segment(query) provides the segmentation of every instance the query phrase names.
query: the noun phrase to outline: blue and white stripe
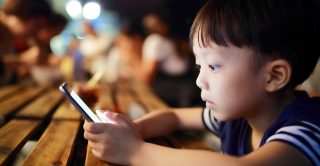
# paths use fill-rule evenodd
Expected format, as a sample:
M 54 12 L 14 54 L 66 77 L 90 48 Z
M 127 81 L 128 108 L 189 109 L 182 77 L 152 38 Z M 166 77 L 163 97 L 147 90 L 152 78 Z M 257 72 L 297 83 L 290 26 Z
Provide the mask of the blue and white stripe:
M 210 131 L 216 134 L 217 135 L 218 135 L 219 131 L 220 122 L 215 118 L 214 117 L 212 114 L 210 109 L 208 108 L 204 108 L 204 109 L 202 113 L 203 122 L 206 128 Z
M 305 121 L 301 121 L 301 122 L 293 124 L 292 125 L 280 128 L 276 133 L 267 139 L 267 142 L 279 140 L 282 141 L 289 143 L 294 146 L 307 156 L 314 165 L 320 165 L 320 128 L 314 124 Z

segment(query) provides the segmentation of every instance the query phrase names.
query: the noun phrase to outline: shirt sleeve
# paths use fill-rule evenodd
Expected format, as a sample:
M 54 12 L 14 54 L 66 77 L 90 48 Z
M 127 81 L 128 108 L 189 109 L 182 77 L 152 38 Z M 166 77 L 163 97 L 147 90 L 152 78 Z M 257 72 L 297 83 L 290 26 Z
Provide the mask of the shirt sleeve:
M 302 121 L 291 125 L 280 128 L 276 133 L 267 139 L 267 142 L 276 141 L 280 141 L 285 142 L 290 144 L 296 148 L 301 152 L 306 155 L 313 165 L 320 165 L 320 126 L 306 121 Z
M 211 113 L 211 110 L 208 108 L 204 108 L 204 109 L 202 113 L 202 120 L 205 127 L 211 132 L 217 135 L 219 135 L 220 122 L 215 118 L 213 116 Z
M 151 61 L 158 61 L 158 60 L 160 57 L 159 52 L 161 52 L 161 50 L 159 48 L 161 44 L 161 37 L 153 34 L 153 35 L 148 36 L 145 40 L 143 44 L 142 53 L 143 59 Z

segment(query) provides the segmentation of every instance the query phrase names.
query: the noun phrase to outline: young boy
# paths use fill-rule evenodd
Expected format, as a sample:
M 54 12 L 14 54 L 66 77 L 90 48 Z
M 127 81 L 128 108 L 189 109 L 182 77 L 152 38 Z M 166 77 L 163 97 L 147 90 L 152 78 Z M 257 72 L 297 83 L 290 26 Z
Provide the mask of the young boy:
M 320 98 L 309 98 L 305 92 L 294 91 L 295 87 L 306 79 L 313 70 L 319 56 L 320 50 L 316 42 L 319 37 L 320 10 L 317 0 L 211 0 L 205 5 L 198 14 L 195 20 L 190 34 L 193 44 L 193 48 L 200 71 L 196 82 L 201 89 L 201 96 L 206 105 L 206 109 L 195 108 L 154 112 L 132 123 L 121 115 L 104 112 L 99 112 L 101 118 L 114 121 L 114 123 L 84 123 L 84 136 L 88 140 L 94 154 L 103 160 L 119 164 L 132 165 L 252 165 L 320 165 Z M 218 153 L 200 150 L 178 150 L 143 142 L 142 138 L 149 138 L 167 134 L 177 129 L 204 129 L 206 128 L 221 137 L 223 153 Z

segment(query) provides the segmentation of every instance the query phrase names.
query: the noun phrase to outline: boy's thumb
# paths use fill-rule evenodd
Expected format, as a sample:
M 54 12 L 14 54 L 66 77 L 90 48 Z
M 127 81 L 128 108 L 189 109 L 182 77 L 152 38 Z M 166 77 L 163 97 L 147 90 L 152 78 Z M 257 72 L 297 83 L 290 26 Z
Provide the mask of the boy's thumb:
M 103 124 L 104 123 L 110 123 L 115 124 L 116 122 L 114 120 L 114 113 L 109 111 L 96 110 L 97 115 Z
M 132 126 L 133 124 L 130 120 L 123 115 L 118 113 L 108 111 L 104 111 L 98 110 L 96 111 L 98 116 L 103 123 L 108 123 L 124 125 L 128 126 L 126 125 Z

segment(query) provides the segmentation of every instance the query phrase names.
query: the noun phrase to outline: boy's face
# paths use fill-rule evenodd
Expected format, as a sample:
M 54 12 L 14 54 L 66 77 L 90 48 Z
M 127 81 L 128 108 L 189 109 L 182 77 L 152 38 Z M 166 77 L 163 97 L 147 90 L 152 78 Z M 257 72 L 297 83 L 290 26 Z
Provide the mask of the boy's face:
M 255 52 L 248 48 L 239 48 L 231 45 L 228 47 L 219 46 L 211 42 L 211 46 L 207 48 L 199 47 L 197 39 L 192 42 L 194 43 L 193 48 L 196 58 L 196 63 L 201 68 L 196 82 L 198 87 L 201 89 L 201 96 L 207 107 L 211 109 L 214 117 L 222 121 L 235 119 L 237 118 L 253 116 L 259 110 L 263 103 L 266 94 L 264 90 L 264 78 L 263 70 L 255 71 L 252 70 L 252 58 Z

